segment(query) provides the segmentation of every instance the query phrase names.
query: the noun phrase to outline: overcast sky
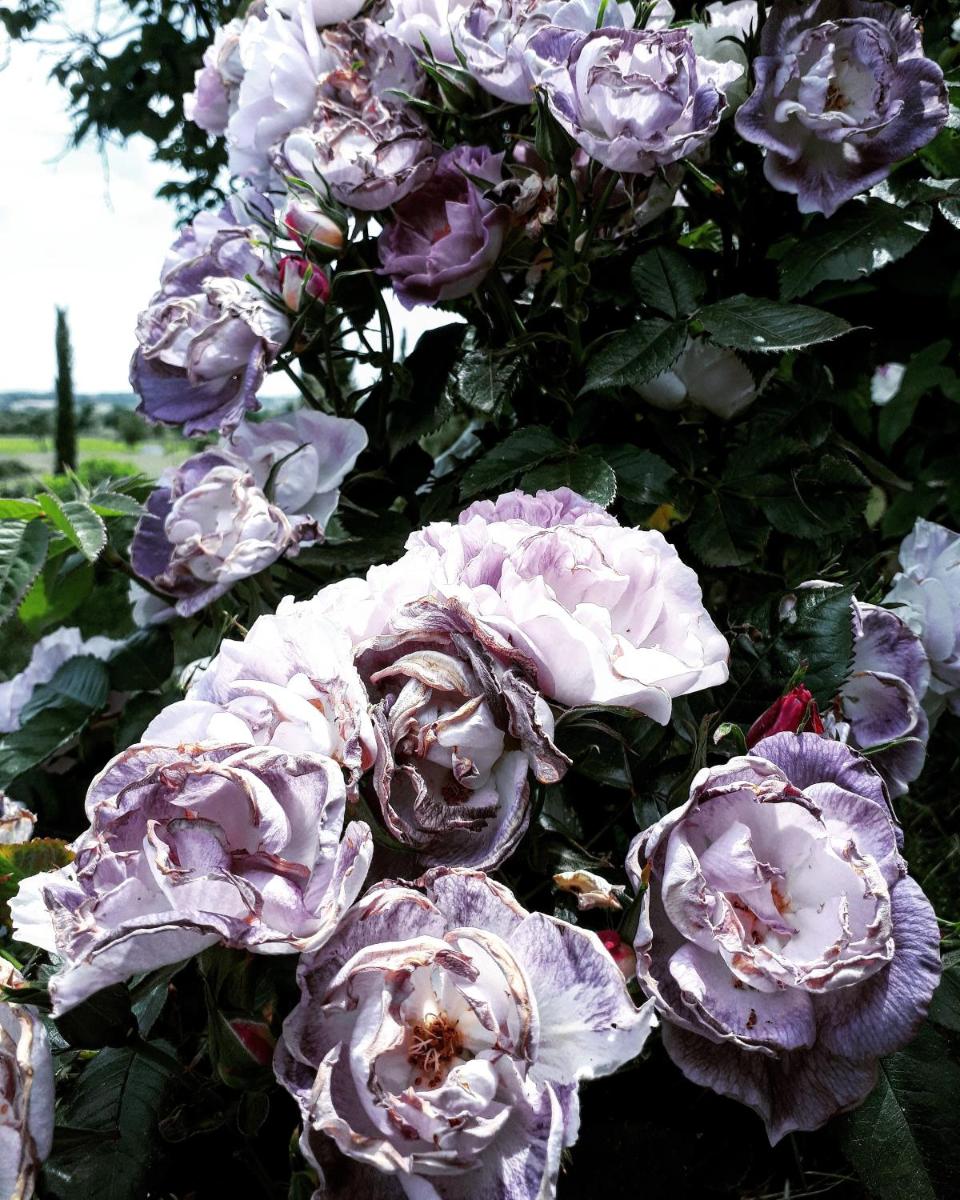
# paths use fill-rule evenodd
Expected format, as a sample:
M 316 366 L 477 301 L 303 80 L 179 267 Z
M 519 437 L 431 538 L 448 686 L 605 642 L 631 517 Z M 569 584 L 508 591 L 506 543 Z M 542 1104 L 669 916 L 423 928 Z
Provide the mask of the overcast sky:
M 53 386 L 55 307 L 68 308 L 74 355 L 74 385 L 77 393 L 127 391 L 127 376 L 137 315 L 155 290 L 162 261 L 176 231 L 174 206 L 155 197 L 156 190 L 168 177 L 168 168 L 150 161 L 150 143 L 140 137 L 101 153 L 93 142 L 68 149 L 70 128 L 64 89 L 47 78 L 57 53 L 36 44 L 6 43 L 0 29 L 0 161 L 4 186 L 0 190 L 0 391 L 47 391 Z M 405 325 L 410 343 L 423 328 L 451 320 L 448 315 L 421 308 L 411 317 L 388 298 L 397 325 Z M 64 6 L 79 28 L 88 23 L 93 0 L 68 0 Z M 264 394 L 285 395 L 290 392 L 289 380 L 274 374 L 264 385 Z

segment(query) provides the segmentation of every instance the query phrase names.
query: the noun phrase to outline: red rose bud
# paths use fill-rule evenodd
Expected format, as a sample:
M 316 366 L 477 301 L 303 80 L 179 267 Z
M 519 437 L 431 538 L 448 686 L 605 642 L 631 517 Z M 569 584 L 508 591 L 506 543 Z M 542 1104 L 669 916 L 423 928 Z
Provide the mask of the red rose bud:
M 283 219 L 285 227 L 293 238 L 301 247 L 312 246 L 317 247 L 321 246 L 334 251 L 340 250 L 344 243 L 344 234 L 340 226 L 328 216 L 318 209 L 312 208 L 292 200 L 286 208 Z
M 824 727 L 819 711 L 811 693 L 804 685 L 800 684 L 780 698 L 755 721 L 746 734 L 746 744 L 748 749 L 764 738 L 780 732 L 797 732 L 801 730 L 822 734 Z
M 612 957 L 625 979 L 630 980 L 635 976 L 637 963 L 635 954 L 631 946 L 622 939 L 616 930 L 606 929 L 597 933 L 604 947 Z
M 269 1066 L 273 1059 L 275 1040 L 268 1025 L 263 1022 L 235 1017 L 227 1022 L 231 1032 L 252 1060 L 260 1066 Z
M 283 256 L 278 264 L 282 295 L 285 305 L 293 312 L 298 312 L 305 296 L 325 302 L 330 295 L 330 286 L 326 274 L 299 256 Z

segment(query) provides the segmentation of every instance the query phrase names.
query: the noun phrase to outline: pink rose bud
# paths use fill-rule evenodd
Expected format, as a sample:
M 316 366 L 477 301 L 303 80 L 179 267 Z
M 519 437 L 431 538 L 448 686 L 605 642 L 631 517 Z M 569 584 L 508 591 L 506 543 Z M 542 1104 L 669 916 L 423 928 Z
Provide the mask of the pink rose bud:
M 780 698 L 753 723 L 746 735 L 746 744 L 749 749 L 763 738 L 782 732 L 795 732 L 804 731 L 819 734 L 824 733 L 824 726 L 816 704 L 810 691 L 803 684 L 799 684 Z
M 320 210 L 306 206 L 295 201 L 289 201 L 284 216 L 284 226 L 301 247 L 310 245 L 327 247 L 332 250 L 340 250 L 344 243 L 344 234 L 340 226 Z
M 279 273 L 282 295 L 285 304 L 293 312 L 299 311 L 305 296 L 325 302 L 330 295 L 330 286 L 327 277 L 323 271 L 313 266 L 300 256 L 284 256 L 279 263 Z
M 607 929 L 598 931 L 597 936 L 620 970 L 625 979 L 629 980 L 633 978 L 636 972 L 637 960 L 633 949 L 627 942 L 623 941 L 616 930 Z

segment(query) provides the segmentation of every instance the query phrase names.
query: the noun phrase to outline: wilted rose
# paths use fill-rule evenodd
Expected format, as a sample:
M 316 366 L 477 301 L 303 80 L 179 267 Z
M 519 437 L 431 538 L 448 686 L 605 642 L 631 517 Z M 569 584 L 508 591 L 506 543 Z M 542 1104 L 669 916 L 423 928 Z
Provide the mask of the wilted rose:
M 315 541 L 321 534 L 310 518 L 292 524 L 280 508 L 270 503 L 245 464 L 227 451 L 211 450 L 192 457 L 177 470 L 166 475 L 147 500 L 146 511 L 137 524 L 131 546 L 131 564 L 135 572 L 157 590 L 174 599 L 180 616 L 190 616 L 217 599 L 240 580 L 256 574 L 296 547 L 301 540 Z
M 189 957 L 218 942 L 255 953 L 294 953 L 322 943 L 361 889 L 373 846 L 363 822 L 350 823 L 342 836 L 346 794 L 340 769 L 331 759 L 268 747 L 167 748 L 142 744 L 121 753 L 93 780 L 85 804 L 90 827 L 73 845 L 75 860 L 67 867 L 25 880 L 10 906 L 18 939 L 45 948 L 63 961 L 48 984 L 55 1015 L 66 1011 L 105 986 Z
M 279 280 L 273 262 L 252 244 L 261 219 L 267 219 L 260 199 L 237 197 L 218 214 L 202 213 L 183 231 L 164 264 L 159 291 L 138 318 L 137 338 L 140 345 L 129 368 L 131 385 L 141 398 L 139 411 L 152 421 L 183 426 L 186 435 L 234 428 L 246 412 L 259 407 L 256 395 L 266 372 L 289 335 L 289 322 L 278 297 L 276 308 L 263 293 L 279 293 Z
M 711 61 L 698 56 L 689 30 L 596 29 L 584 35 L 547 27 L 532 38 L 531 49 L 547 63 L 542 78 L 550 110 L 561 125 L 591 157 L 614 171 L 652 175 L 658 168 L 682 159 L 706 143 L 716 133 L 725 104 L 723 89 L 744 72 L 740 63 Z
M 295 524 L 309 524 L 308 533 L 323 531 L 338 505 L 341 485 L 367 444 L 367 433 L 357 421 L 310 410 L 299 410 L 291 414 L 258 423 L 244 422 L 222 445 L 244 462 L 258 487 L 269 490 L 273 502 Z M 308 544 L 307 535 L 300 538 L 302 544 Z
M 283 601 L 276 615 L 263 615 L 254 623 L 242 642 L 225 638 L 212 661 L 192 677 L 184 699 L 166 707 L 146 728 L 144 742 L 172 746 L 211 743 L 269 746 L 295 753 L 304 752 L 332 758 L 345 770 L 351 789 L 375 758 L 375 744 L 365 689 L 353 664 L 353 647 L 346 634 L 308 605 Z
M 894 164 L 929 142 L 945 124 L 949 107 L 941 69 L 923 55 L 918 19 L 907 10 L 879 0 L 814 0 L 804 5 L 774 4 L 762 29 L 760 56 L 753 60 L 756 89 L 735 115 L 739 136 L 765 149 L 764 169 L 767 180 L 779 190 L 797 195 L 799 211 L 832 215 L 841 204 L 886 178 Z
M 656 531 L 625 528 L 601 508 L 564 488 L 529 496 L 519 491 L 472 505 L 461 514 L 457 525 L 436 522 L 409 538 L 410 567 L 435 589 L 460 597 L 481 620 L 534 663 L 538 689 L 547 696 L 568 705 L 603 704 L 631 706 L 663 724 L 669 720 L 672 698 L 722 683 L 727 679 L 728 645 L 704 609 L 696 573 L 680 561 L 675 549 Z M 391 570 L 403 573 L 403 559 Z
M 593 933 L 521 908 L 507 890 L 477 871 L 437 870 L 424 877 L 421 891 L 388 883 L 373 888 L 347 915 L 321 954 L 305 956 L 300 969 L 301 1002 L 286 1021 L 275 1062 L 278 1078 L 299 1103 L 304 1125 L 303 1152 L 316 1163 L 328 1137 L 350 1159 L 396 1178 L 406 1194 L 466 1200 L 485 1195 L 534 1200 L 553 1195 L 561 1150 L 577 1138 L 579 1081 L 610 1073 L 639 1054 L 651 1024 L 650 1006 L 636 1010 L 618 969 Z M 368 1194 L 372 1174 L 357 1174 L 357 1194 Z
M 920 639 L 893 611 L 853 600 L 852 614 L 854 629 L 854 655 L 851 673 L 841 691 L 839 717 L 830 721 L 832 734 L 863 751 L 870 751 L 870 762 L 884 779 L 892 796 L 902 796 L 923 769 L 930 726 L 922 705 L 930 680 L 930 667 Z
M 404 607 L 391 621 L 386 633 L 357 647 L 357 665 L 371 695 L 378 750 L 373 782 L 387 826 L 394 836 L 414 849 L 424 863 L 493 869 L 515 849 L 530 821 L 529 771 L 542 783 L 555 783 L 564 775 L 569 761 L 552 745 L 553 714 L 532 685 L 523 655 L 484 628 L 456 601 L 423 600 Z
M 29 811 L 26 806 L 0 791 L 0 844 L 21 844 L 30 840 L 37 820 L 36 815 Z
M 931 708 L 935 712 L 946 704 L 953 713 L 960 714 L 960 535 L 934 522 L 918 519 L 912 531 L 902 542 L 899 554 L 901 571 L 894 577 L 893 586 L 883 602 L 896 612 L 920 638 L 931 666 L 930 692 Z
M 494 185 L 502 180 L 502 154 L 493 154 L 484 147 L 459 146 L 441 155 L 431 178 L 405 201 L 394 205 L 393 219 L 385 227 L 377 244 L 383 273 L 389 276 L 395 294 L 405 308 L 463 297 L 476 290 L 498 259 L 509 219 L 509 209 L 486 196 L 476 180 Z
M 216 30 L 213 42 L 203 54 L 203 67 L 195 73 L 195 91 L 184 96 L 184 115 L 205 131 L 217 135 L 222 135 L 225 131 L 230 117 L 236 108 L 239 88 L 244 72 L 240 54 L 240 37 L 244 23 L 242 19 L 234 19 Z
M 40 1166 L 51 1152 L 54 1129 L 54 1069 L 45 1028 L 35 1008 L 12 1001 L 0 1001 L 0 1154 L 0 1195 L 6 1200 L 28 1200 L 34 1193 Z M 0 987 L 14 993 L 25 985 L 22 976 L 9 962 L 0 959 Z
M 762 1116 L 772 1143 L 794 1130 L 814 1130 L 836 1113 L 860 1103 L 875 1086 L 878 1059 L 904 1046 L 918 1030 L 940 977 L 938 922 L 928 901 L 906 871 L 882 779 L 863 757 L 841 744 L 812 733 L 781 733 L 757 743 L 751 754 L 701 771 L 693 781 L 689 801 L 634 839 L 626 866 L 635 888 L 647 885 L 635 943 L 640 984 L 664 1016 L 664 1046 L 687 1078 L 748 1104 Z

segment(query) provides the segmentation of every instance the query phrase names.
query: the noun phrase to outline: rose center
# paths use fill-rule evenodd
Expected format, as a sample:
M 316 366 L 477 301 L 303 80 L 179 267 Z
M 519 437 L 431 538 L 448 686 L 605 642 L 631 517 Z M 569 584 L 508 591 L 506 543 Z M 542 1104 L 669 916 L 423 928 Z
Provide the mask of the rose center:
M 458 1028 L 458 1022 L 441 1013 L 428 1013 L 409 1027 L 409 1045 L 408 1062 L 419 1072 L 414 1079 L 414 1086 L 436 1087 L 441 1083 L 451 1063 L 461 1054 L 463 1043 Z

